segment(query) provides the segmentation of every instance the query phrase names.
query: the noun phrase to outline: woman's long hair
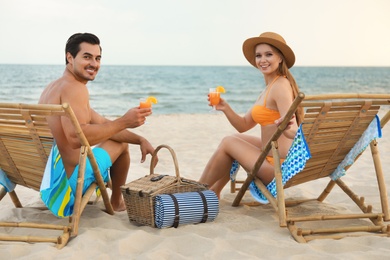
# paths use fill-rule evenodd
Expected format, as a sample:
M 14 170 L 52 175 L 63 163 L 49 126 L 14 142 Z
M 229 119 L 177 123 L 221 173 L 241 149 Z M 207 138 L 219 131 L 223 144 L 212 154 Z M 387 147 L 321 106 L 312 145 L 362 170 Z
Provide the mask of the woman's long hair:
M 279 68 L 278 68 L 280 75 L 284 75 L 289 81 L 292 88 L 293 94 L 293 98 L 295 99 L 298 95 L 299 91 L 300 91 L 295 79 L 289 70 L 286 64 L 285 59 L 283 55 L 279 50 L 274 47 L 282 58 L 282 62 L 279 64 Z M 299 106 L 295 114 L 297 123 L 298 125 L 299 126 L 303 120 L 304 116 L 304 112 L 303 108 Z

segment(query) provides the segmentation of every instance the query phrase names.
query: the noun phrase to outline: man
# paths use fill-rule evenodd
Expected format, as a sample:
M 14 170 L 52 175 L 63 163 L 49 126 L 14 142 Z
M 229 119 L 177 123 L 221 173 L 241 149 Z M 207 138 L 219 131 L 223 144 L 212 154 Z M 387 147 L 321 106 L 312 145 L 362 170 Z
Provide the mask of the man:
M 100 41 L 95 35 L 88 33 L 76 33 L 69 38 L 66 44 L 66 67 L 62 77 L 50 83 L 44 90 L 39 100 L 39 104 L 56 104 L 69 103 L 75 114 L 88 141 L 91 146 L 96 145 L 93 151 L 104 179 L 108 179 L 108 168 L 110 168 L 110 175 L 112 182 L 112 193 L 110 201 L 115 211 L 122 211 L 126 209 L 120 187 L 125 183 L 130 164 L 130 155 L 128 149 L 128 144 L 139 144 L 142 155 L 141 162 L 144 162 L 146 155 L 153 153 L 154 149 L 150 143 L 144 138 L 127 130 L 127 128 L 134 128 L 144 124 L 145 118 L 152 113 L 151 108 L 133 108 L 127 111 L 123 116 L 111 121 L 105 118 L 90 107 L 89 100 L 89 94 L 86 84 L 90 81 L 94 80 L 100 67 L 101 53 Z M 58 164 L 62 163 L 74 193 L 77 181 L 78 157 L 81 144 L 68 118 L 50 117 L 48 121 L 62 159 Z M 85 181 L 83 192 L 94 180 L 93 172 L 86 172 Z

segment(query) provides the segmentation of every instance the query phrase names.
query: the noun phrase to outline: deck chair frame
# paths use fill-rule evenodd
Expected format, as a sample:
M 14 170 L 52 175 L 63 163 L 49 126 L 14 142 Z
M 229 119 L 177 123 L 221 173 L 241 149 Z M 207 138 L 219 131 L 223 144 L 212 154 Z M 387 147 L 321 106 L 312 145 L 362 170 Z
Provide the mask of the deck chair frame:
M 57 225 L 40 223 L 0 222 L 0 227 L 13 227 L 47 229 L 63 231 L 58 237 L 38 236 L 15 236 L 8 234 L 0 234 L 0 241 L 48 242 L 56 243 L 57 248 L 63 248 L 68 242 L 71 237 L 77 236 L 80 216 L 98 186 L 107 212 L 107 213 L 114 214 L 112 206 L 110 202 L 106 188 L 90 146 L 82 131 L 77 119 L 70 106 L 66 103 L 59 105 L 37 104 L 0 103 L 0 167 L 14 184 L 24 186 L 39 191 L 44 171 L 53 142 L 53 137 L 47 122 L 46 118 L 50 116 L 57 116 L 66 117 L 70 120 L 81 143 L 81 148 L 79 158 L 79 167 L 74 209 L 68 225 Z M 97 181 L 90 186 L 83 196 L 82 189 L 84 181 L 84 174 L 87 156 L 89 158 Z M 14 189 L 8 193 L 16 208 L 21 208 L 22 205 Z M 0 187 L 0 200 L 5 196 L 7 192 L 1 184 Z
M 381 106 L 390 105 L 390 95 L 384 94 L 336 94 L 307 96 L 300 92 L 287 114 L 284 120 L 265 147 L 245 181 L 237 181 L 231 184 L 231 192 L 239 191 L 231 206 L 238 206 L 252 181 L 253 180 L 278 214 L 280 227 L 287 227 L 296 241 L 304 243 L 314 239 L 325 238 L 337 239 L 348 236 L 358 236 L 370 234 L 390 237 L 390 225 L 385 225 L 383 221 L 389 221 L 390 217 L 387 191 L 379 155 L 377 140 L 373 140 L 370 144 L 378 186 L 381 204 L 381 212 L 373 213 L 372 205 L 366 205 L 363 197 L 356 195 L 340 178 L 334 181 L 330 180 L 322 193 L 315 199 L 296 200 L 292 199 L 286 200 L 284 194 L 284 189 L 310 181 L 329 176 L 336 168 L 378 112 Z M 305 169 L 293 177 L 283 185 L 280 161 L 277 141 L 291 117 L 295 112 L 299 105 L 306 109 L 303 127 L 304 133 L 313 157 L 307 163 Z M 323 215 L 292 217 L 288 216 L 288 207 L 315 200 L 322 202 L 337 184 L 352 200 L 363 213 L 351 214 Z M 367 221 L 368 225 L 348 227 L 335 227 L 319 229 L 302 229 L 297 226 L 296 222 L 339 220 L 341 219 L 370 219 L 373 225 Z M 262 182 L 255 175 L 271 150 L 275 163 L 275 177 L 277 192 L 277 198 L 273 197 Z M 327 138 L 326 134 L 339 138 L 338 143 L 322 144 L 327 145 L 327 149 L 331 154 L 319 150 L 321 143 L 318 138 Z M 381 129 L 390 120 L 390 110 L 381 118 Z M 325 128 L 333 129 L 326 121 L 326 117 L 333 117 L 332 124 L 336 124 L 335 130 L 329 130 Z M 239 189 L 234 185 L 241 184 Z

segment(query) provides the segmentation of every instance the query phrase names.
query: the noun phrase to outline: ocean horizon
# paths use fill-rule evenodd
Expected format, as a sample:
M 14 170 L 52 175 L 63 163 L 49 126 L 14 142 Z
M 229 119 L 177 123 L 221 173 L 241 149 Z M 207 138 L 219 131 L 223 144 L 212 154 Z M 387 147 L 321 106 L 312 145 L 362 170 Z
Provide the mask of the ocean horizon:
M 106 116 L 120 116 L 129 109 L 138 105 L 138 101 L 140 97 L 155 96 L 159 103 L 153 106 L 153 114 L 198 114 L 209 113 L 210 108 L 207 102 L 208 89 L 220 85 L 225 88 L 227 92 L 223 96 L 237 113 L 245 113 L 252 105 L 265 86 L 262 74 L 252 66 L 192 66 L 166 65 L 162 66 L 152 65 L 102 65 L 96 79 L 87 84 L 90 93 L 91 105 L 98 112 Z M 317 66 L 297 66 L 290 69 L 302 92 L 308 95 L 331 93 L 390 93 L 390 67 L 371 67 Z M 12 64 L 0 64 L 0 102 L 37 103 L 42 91 L 48 83 L 62 76 L 66 65 Z

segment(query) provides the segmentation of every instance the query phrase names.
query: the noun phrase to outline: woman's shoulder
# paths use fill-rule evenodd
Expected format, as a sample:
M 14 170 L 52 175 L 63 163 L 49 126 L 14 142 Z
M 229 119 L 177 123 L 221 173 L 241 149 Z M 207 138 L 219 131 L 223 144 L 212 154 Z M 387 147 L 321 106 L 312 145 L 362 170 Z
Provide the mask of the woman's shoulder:
M 274 85 L 271 90 L 272 93 L 273 91 L 273 94 L 277 94 L 278 93 L 287 91 L 288 92 L 292 91 L 291 85 L 289 80 L 284 76 L 281 76 L 274 84 Z
M 270 97 L 273 102 L 274 102 L 275 106 L 277 106 L 276 103 L 283 102 L 287 100 L 291 100 L 292 99 L 293 91 L 290 83 L 288 79 L 283 77 L 275 83 L 273 87 L 270 92 Z

